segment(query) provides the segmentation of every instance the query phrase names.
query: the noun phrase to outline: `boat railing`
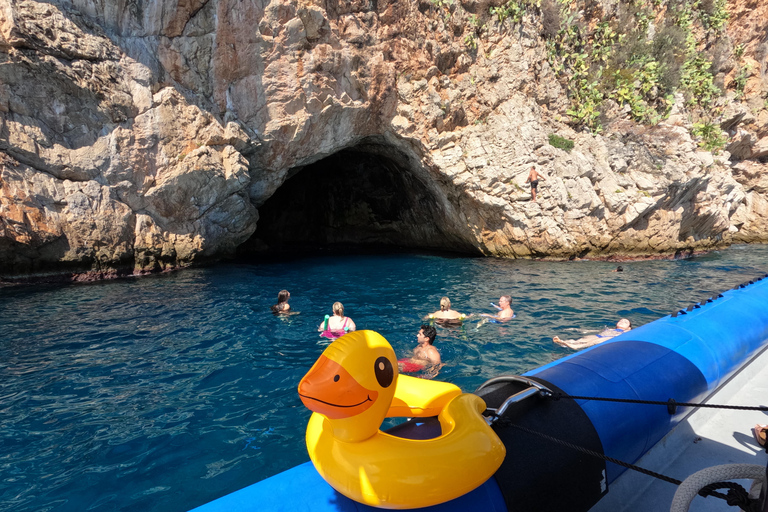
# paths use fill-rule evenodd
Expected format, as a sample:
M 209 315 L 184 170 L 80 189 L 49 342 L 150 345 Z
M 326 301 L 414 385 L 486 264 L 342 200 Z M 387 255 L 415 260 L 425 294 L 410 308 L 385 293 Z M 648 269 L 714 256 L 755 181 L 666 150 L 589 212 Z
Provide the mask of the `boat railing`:
M 488 380 L 479 386 L 475 393 L 492 385 L 514 383 L 528 386 L 511 395 L 503 401 L 499 407 L 495 408 L 487 408 L 486 412 L 490 414 L 486 419 L 490 425 L 492 424 L 504 415 L 510 406 L 521 402 L 534 396 L 545 397 L 551 397 L 553 394 L 551 390 L 540 383 L 525 377 L 514 375 L 503 375 Z

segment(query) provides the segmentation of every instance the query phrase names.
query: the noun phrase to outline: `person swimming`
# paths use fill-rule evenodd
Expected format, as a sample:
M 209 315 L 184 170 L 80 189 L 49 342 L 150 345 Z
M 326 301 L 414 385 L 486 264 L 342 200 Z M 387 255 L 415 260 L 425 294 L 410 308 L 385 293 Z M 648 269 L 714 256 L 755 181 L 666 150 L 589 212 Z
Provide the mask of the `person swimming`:
M 270 307 L 271 311 L 275 314 L 288 314 L 290 311 L 290 304 L 287 303 L 290 298 L 290 294 L 288 290 L 281 290 L 278 294 L 277 303 Z
M 333 316 L 326 315 L 325 319 L 318 327 L 318 331 L 321 331 L 320 337 L 321 336 L 332 340 L 340 337 L 348 332 L 356 330 L 356 326 L 352 319 L 344 316 L 344 308 L 343 304 L 337 301 L 332 306 Z
M 447 297 L 442 297 L 440 301 L 440 310 L 437 311 L 428 315 L 423 319 L 428 320 L 433 320 L 438 323 L 447 324 L 459 324 L 470 315 L 466 315 L 455 310 L 451 309 L 451 300 Z
M 435 339 L 437 334 L 435 327 L 428 325 L 422 325 L 417 335 L 417 340 L 418 344 L 413 350 L 412 357 L 398 360 L 399 371 L 406 373 L 418 372 L 424 370 L 424 378 L 431 378 L 435 377 L 443 365 L 439 352 L 433 345 Z
M 631 323 L 627 318 L 622 318 L 616 323 L 616 328 L 603 330 L 598 334 L 585 336 L 576 340 L 572 339 L 566 340 L 562 340 L 557 336 L 553 336 L 553 342 L 559 345 L 577 350 L 589 347 L 606 341 L 627 331 L 631 330 Z
M 499 310 L 496 315 L 492 315 L 483 313 L 480 316 L 490 319 L 490 321 L 501 322 L 505 322 L 515 317 L 514 312 L 511 307 L 511 296 L 507 295 L 499 297 L 499 307 L 492 303 L 491 304 Z

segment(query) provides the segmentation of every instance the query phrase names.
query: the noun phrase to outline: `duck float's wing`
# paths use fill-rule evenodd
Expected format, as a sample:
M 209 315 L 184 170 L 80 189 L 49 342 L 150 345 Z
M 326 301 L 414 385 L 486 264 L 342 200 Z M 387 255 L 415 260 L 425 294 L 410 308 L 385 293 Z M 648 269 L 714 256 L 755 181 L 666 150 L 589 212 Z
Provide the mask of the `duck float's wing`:
M 417 378 L 402 374 L 398 376 L 394 398 L 387 413 L 387 417 L 423 417 L 436 416 L 443 410 L 450 400 L 461 394 L 461 389 L 453 384 L 444 382 Z

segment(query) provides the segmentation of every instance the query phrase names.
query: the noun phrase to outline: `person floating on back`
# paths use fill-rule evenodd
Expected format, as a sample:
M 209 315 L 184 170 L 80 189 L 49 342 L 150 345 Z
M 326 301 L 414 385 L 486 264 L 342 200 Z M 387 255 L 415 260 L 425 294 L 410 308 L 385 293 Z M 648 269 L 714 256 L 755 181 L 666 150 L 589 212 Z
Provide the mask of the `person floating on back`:
M 337 301 L 332 305 L 333 316 L 326 315 L 325 319 L 319 326 L 317 331 L 321 331 L 320 336 L 330 339 L 337 339 L 348 332 L 356 330 L 356 326 L 352 319 L 344 316 L 344 308 L 343 304 Z
M 566 340 L 562 340 L 557 336 L 553 337 L 554 342 L 562 346 L 578 350 L 592 346 L 601 343 L 630 330 L 632 325 L 628 319 L 623 318 L 616 323 L 616 328 L 603 330 L 599 334 L 586 336 L 576 340 L 572 339 Z
M 455 310 L 451 309 L 451 300 L 447 297 L 442 297 L 440 301 L 440 310 L 430 314 L 423 319 L 428 320 L 433 320 L 440 324 L 459 324 L 470 315 L 466 315 Z

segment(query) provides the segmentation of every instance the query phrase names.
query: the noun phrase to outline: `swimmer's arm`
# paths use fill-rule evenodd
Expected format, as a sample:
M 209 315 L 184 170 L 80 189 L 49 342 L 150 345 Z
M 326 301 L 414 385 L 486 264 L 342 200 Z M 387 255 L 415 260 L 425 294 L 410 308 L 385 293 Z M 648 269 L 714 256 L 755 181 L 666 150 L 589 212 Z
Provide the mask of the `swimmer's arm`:
M 439 370 L 445 365 L 441 363 L 440 364 L 432 366 L 424 372 L 424 377 L 427 378 L 431 378 L 429 379 L 436 377 L 439 372 Z

